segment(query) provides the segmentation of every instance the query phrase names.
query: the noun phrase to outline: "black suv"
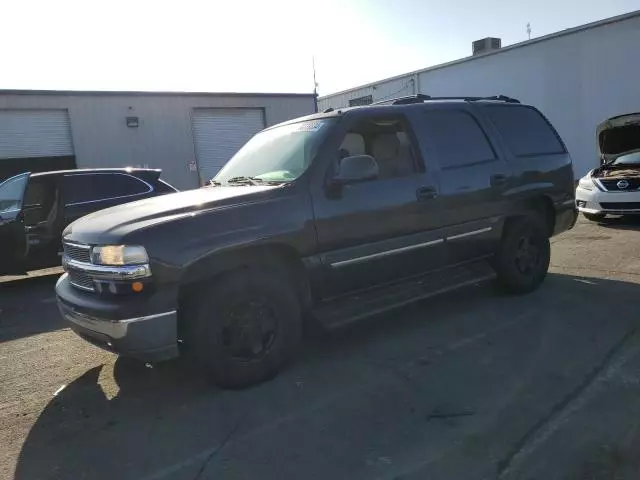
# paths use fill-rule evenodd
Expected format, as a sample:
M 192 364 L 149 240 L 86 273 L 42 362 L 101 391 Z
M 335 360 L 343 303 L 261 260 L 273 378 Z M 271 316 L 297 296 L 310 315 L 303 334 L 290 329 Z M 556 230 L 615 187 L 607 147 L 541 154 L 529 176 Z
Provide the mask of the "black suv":
M 78 169 L 31 173 L 27 172 L 11 177 L 0 183 L 0 245 L 4 246 L 0 257 L 0 275 L 21 275 L 30 270 L 60 266 L 61 237 L 64 227 L 77 219 L 95 211 L 139 199 L 176 192 L 176 189 L 159 178 L 161 171 L 156 169 L 126 168 L 105 169 Z
M 66 274 L 59 279 L 56 290 L 60 311 L 80 336 L 103 348 L 149 362 L 183 355 L 196 360 L 221 386 L 238 387 L 262 381 L 279 371 L 297 348 L 304 320 L 333 327 L 449 290 L 495 277 L 505 289 L 518 294 L 538 288 L 548 271 L 551 236 L 572 228 L 575 222 L 574 179 L 570 156 L 556 131 L 538 110 L 508 97 L 440 99 L 418 96 L 367 106 L 328 111 L 283 123 L 259 132 L 227 164 L 205 188 L 114 207 L 74 222 L 64 233 Z

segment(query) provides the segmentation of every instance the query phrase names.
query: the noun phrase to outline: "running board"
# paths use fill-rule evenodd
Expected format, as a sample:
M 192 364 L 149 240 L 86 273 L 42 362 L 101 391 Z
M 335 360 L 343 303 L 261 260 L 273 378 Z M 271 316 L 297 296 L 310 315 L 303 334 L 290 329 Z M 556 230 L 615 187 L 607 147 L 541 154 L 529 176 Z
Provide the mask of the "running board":
M 433 272 L 420 276 L 411 278 L 398 283 L 390 284 L 356 292 L 320 303 L 312 312 L 315 317 L 325 328 L 335 328 L 344 326 L 370 316 L 388 311 L 420 300 L 463 287 L 495 278 L 496 274 L 489 264 L 483 261 L 464 264 Z

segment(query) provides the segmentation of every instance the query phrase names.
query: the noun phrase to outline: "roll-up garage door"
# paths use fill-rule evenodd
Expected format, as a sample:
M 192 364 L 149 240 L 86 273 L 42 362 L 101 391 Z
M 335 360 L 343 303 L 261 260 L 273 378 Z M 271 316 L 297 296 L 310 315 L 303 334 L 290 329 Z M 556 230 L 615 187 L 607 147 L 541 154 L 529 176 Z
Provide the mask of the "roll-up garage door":
M 254 135 L 265 127 L 263 109 L 203 109 L 198 108 L 193 110 L 192 122 L 196 156 L 200 178 L 203 183 L 210 180 L 241 147 Z
M 62 156 L 68 156 L 73 155 L 69 118 L 66 110 L 0 110 L 0 159 L 9 158 L 24 158 Z
M 0 179 L 25 171 L 33 172 L 75 167 L 75 160 L 68 111 L 63 109 L 30 109 L 26 110 L 10 109 L 0 109 Z

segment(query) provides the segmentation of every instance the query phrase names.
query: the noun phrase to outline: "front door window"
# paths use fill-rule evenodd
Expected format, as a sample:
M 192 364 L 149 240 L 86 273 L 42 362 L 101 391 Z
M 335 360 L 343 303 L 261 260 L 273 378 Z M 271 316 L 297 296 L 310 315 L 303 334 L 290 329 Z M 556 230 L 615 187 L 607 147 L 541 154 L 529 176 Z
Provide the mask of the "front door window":
M 29 179 L 29 174 L 22 174 L 12 177 L 0 184 L 0 216 L 15 213 L 20 211 L 22 207 L 24 192 Z

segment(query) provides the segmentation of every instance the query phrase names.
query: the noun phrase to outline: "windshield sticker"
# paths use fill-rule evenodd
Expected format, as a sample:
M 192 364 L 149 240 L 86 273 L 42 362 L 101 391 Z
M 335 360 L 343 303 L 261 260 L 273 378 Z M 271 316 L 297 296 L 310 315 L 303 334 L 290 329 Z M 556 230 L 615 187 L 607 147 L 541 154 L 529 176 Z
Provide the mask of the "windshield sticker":
M 296 125 L 295 132 L 314 132 L 320 130 L 324 126 L 325 122 L 321 121 L 312 121 L 310 122 L 304 122 Z

